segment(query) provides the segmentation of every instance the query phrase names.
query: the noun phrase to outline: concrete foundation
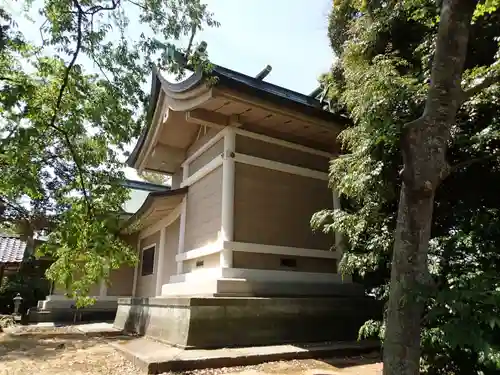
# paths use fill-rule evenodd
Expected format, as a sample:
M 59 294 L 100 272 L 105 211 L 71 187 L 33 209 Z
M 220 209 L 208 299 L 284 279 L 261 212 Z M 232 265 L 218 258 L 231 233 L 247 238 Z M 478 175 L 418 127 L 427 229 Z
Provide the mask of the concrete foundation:
M 109 296 L 103 297 L 96 297 L 96 302 L 92 305 L 84 308 L 76 309 L 76 302 L 63 296 L 55 295 L 50 295 L 44 300 L 38 302 L 38 307 L 29 309 L 28 316 L 28 321 L 32 323 L 45 322 L 71 323 L 80 322 L 92 322 L 113 321 L 116 314 L 118 297 Z
M 227 297 L 157 298 L 138 299 L 130 298 L 119 299 L 114 326 L 127 332 L 143 335 L 182 348 L 212 349 L 217 348 L 257 346 L 296 343 L 356 340 L 359 328 L 367 319 L 380 317 L 382 310 L 378 303 L 366 297 L 361 296 L 333 297 L 299 298 L 298 297 L 278 298 Z
M 363 341 L 332 343 L 324 343 L 249 347 L 243 348 L 228 348 L 208 350 L 200 349 L 186 350 L 170 346 L 145 338 L 138 338 L 130 340 L 114 342 L 110 344 L 121 353 L 138 368 L 148 374 L 160 374 L 174 372 L 181 372 L 199 369 L 254 365 L 269 362 L 290 360 L 367 355 L 371 353 L 370 358 L 377 360 L 380 356 L 378 352 L 380 346 L 380 342 Z M 324 370 L 313 373 L 323 374 Z
M 75 300 L 59 295 L 48 295 L 45 300 L 38 301 L 37 306 L 39 310 L 73 309 L 76 304 Z M 119 297 L 115 296 L 91 296 L 96 299 L 94 303 L 91 307 L 95 309 L 104 310 L 116 310 L 117 306 L 117 302 Z
M 28 310 L 28 321 L 31 323 L 52 322 L 61 323 L 74 323 L 78 322 L 82 323 L 95 322 L 112 322 L 116 315 L 116 308 L 112 309 L 86 308 L 75 310 L 77 309 L 63 308 L 58 308 L 47 310 L 42 310 L 35 308 Z

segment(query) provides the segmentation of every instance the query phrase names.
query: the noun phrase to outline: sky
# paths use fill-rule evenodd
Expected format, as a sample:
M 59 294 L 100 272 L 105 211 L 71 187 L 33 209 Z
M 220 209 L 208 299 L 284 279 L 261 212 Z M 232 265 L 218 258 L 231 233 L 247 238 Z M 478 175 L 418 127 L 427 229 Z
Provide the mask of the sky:
M 197 41 L 207 41 L 209 58 L 214 63 L 248 75 L 256 75 L 267 65 L 272 65 L 272 71 L 264 80 L 309 95 L 317 86 L 317 78 L 329 69 L 334 59 L 327 36 L 327 19 L 333 0 L 204 0 L 215 19 L 221 24 L 219 28 L 207 28 L 197 35 Z M 26 21 L 18 20 L 19 24 L 29 39 L 40 39 L 38 27 Z M 127 168 L 126 173 L 127 178 L 138 179 L 134 170 Z
M 327 17 L 332 4 L 330 0 L 207 0 L 208 7 L 214 14 L 214 18 L 221 23 L 221 27 L 204 30 L 200 37 L 208 43 L 209 58 L 216 64 L 250 75 L 255 75 L 269 63 L 273 69 L 266 81 L 303 93 L 308 94 L 317 87 L 317 77 L 328 70 L 333 60 L 332 54 L 327 36 Z
M 207 49 L 210 60 L 214 63 L 251 76 L 258 74 L 267 65 L 271 65 L 272 70 L 265 80 L 271 83 L 306 94 L 312 92 L 318 85 L 317 77 L 329 70 L 334 58 L 327 36 L 328 16 L 332 4 L 330 0 L 206 0 L 209 10 L 214 14 L 214 18 L 221 23 L 220 28 L 207 28 L 197 35 L 197 41 L 205 40 L 208 45 Z M 137 179 L 135 171 L 129 168 L 125 171 L 128 178 Z

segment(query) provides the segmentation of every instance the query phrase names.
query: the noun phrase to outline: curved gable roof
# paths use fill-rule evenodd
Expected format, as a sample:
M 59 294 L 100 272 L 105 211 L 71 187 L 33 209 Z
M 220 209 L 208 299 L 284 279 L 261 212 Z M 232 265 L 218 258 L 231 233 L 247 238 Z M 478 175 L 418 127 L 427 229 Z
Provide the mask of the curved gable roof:
M 292 109 L 305 114 L 309 116 L 339 124 L 347 124 L 349 120 L 345 117 L 325 110 L 323 109 L 319 100 L 314 97 L 302 94 L 244 74 L 232 70 L 218 65 L 213 65 L 212 75 L 218 78 L 217 84 L 244 93 L 261 98 L 278 105 Z M 151 97 L 146 118 L 146 123 L 136 144 L 127 161 L 128 166 L 134 166 L 137 160 L 138 155 L 144 144 L 147 134 L 149 130 L 161 89 L 174 93 L 184 93 L 204 83 L 204 75 L 199 72 L 193 74 L 184 81 L 177 83 L 172 83 L 163 78 L 158 69 L 154 66 L 152 74 Z

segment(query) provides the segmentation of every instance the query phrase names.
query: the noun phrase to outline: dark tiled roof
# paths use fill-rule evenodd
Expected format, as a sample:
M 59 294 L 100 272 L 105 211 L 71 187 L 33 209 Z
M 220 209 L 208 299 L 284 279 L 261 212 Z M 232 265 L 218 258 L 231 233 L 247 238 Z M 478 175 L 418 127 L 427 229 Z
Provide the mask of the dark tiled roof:
M 26 242 L 20 239 L 19 236 L 0 233 L 0 264 L 5 263 L 19 263 L 23 261 L 26 248 Z
M 151 183 L 149 182 L 126 179 L 122 182 L 122 186 L 123 186 L 130 189 L 148 191 L 155 192 L 161 192 L 168 191 L 172 188 L 169 186 Z

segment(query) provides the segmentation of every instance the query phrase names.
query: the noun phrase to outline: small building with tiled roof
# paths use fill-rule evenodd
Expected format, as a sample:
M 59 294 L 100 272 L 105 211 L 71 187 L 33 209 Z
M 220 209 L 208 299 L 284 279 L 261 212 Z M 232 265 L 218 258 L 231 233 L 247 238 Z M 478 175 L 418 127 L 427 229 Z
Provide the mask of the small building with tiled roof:
M 3 276 L 5 271 L 17 270 L 25 258 L 28 252 L 27 241 L 23 240 L 19 235 L 3 233 L 0 233 L 0 281 Z

